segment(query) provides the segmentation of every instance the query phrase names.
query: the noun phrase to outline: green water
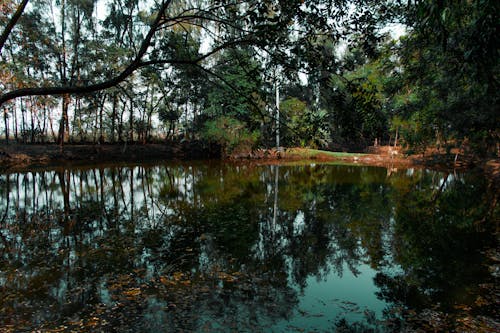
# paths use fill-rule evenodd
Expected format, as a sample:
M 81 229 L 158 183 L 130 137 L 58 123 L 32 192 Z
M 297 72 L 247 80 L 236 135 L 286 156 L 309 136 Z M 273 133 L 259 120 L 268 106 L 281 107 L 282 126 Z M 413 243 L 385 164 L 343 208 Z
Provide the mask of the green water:
M 451 329 L 458 318 L 466 311 L 491 317 L 494 305 L 489 304 L 484 286 L 496 284 L 485 254 L 497 245 L 493 233 L 498 212 L 493 203 L 492 192 L 483 176 L 475 173 L 442 173 L 425 170 L 388 170 L 384 168 L 332 165 L 272 166 L 226 165 L 216 161 L 190 164 L 126 165 L 35 171 L 0 175 L 0 330 L 12 331 L 199 332 L 393 332 L 429 327 L 425 314 L 433 311 L 448 319 L 443 325 Z M 485 301 L 477 307 L 479 297 Z

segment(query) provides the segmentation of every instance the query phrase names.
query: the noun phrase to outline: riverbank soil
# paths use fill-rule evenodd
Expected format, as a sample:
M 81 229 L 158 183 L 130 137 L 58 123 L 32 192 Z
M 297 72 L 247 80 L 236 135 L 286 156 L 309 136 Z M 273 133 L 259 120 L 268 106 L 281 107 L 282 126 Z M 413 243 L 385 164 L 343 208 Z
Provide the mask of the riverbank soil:
M 326 151 L 304 148 L 287 148 L 279 152 L 275 149 L 269 150 L 259 150 L 253 153 L 249 158 L 254 158 L 262 161 L 262 163 L 281 163 L 284 161 L 291 161 L 312 160 L 320 162 L 334 162 L 336 161 L 364 165 L 385 167 L 389 169 L 406 168 L 427 168 L 446 171 L 453 170 L 465 170 L 479 167 L 490 173 L 500 177 L 500 159 L 481 159 L 454 151 L 448 154 L 433 149 L 429 149 L 423 154 L 407 155 L 401 147 L 383 146 L 376 147 L 368 147 L 364 153 L 351 153 Z M 238 160 L 243 156 L 236 156 Z
M 5 169 L 13 169 L 28 168 L 32 166 L 110 162 L 142 162 L 175 159 L 186 160 L 216 158 L 220 158 L 220 147 L 196 141 L 147 144 L 67 144 L 63 146 L 52 144 L 0 144 L 0 165 Z M 251 152 L 235 153 L 228 159 L 235 161 L 253 160 L 262 163 L 278 163 L 308 160 L 314 160 L 320 162 L 338 162 L 387 167 L 388 168 L 428 167 L 434 169 L 468 169 L 479 166 L 500 179 L 500 159 L 480 160 L 453 152 L 447 154 L 429 149 L 424 154 L 408 155 L 399 147 L 385 146 L 367 147 L 364 153 L 357 153 L 335 152 L 303 148 L 283 148 L 279 151 L 275 149 L 258 149 Z
M 7 144 L 0 145 L 0 165 L 7 167 L 16 167 L 16 168 L 40 165 L 53 165 L 73 163 L 127 162 L 142 162 L 158 160 L 179 159 L 191 160 L 195 159 L 218 158 L 220 150 L 216 147 L 195 141 L 189 142 L 173 142 L 162 144 L 129 144 L 125 143 L 121 144 L 69 144 L 62 146 L 54 144 Z

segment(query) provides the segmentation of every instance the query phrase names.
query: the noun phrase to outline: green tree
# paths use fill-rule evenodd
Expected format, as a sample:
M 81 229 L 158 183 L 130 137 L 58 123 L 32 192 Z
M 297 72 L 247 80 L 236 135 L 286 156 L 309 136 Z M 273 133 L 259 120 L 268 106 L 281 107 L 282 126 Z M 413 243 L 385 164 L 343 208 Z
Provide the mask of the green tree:
M 294 146 L 325 147 L 328 142 L 328 125 L 326 121 L 328 113 L 324 110 L 313 110 L 304 102 L 295 97 L 291 97 L 286 99 L 280 103 L 280 111 L 283 116 L 282 121 L 287 126 L 282 126 L 283 140 L 284 145 Z
M 499 51 L 498 16 L 500 5 L 497 1 L 442 1 L 438 2 L 420 2 L 407 13 L 408 24 L 414 28 L 401 41 L 399 53 L 403 70 L 401 95 L 405 96 L 406 103 L 399 104 L 402 112 L 413 125 L 413 134 L 421 138 L 417 141 L 429 142 L 436 140 L 446 140 L 458 146 L 465 140 L 471 143 L 476 152 L 484 153 L 494 151 L 496 145 L 499 141 L 498 126 L 500 122 L 498 110 L 500 91 L 498 82 L 499 64 Z
M 224 156 L 228 156 L 232 153 L 247 153 L 251 151 L 259 137 L 259 133 L 256 131 L 251 132 L 245 125 L 244 123 L 230 116 L 221 116 L 213 120 L 205 122 L 205 129 L 202 136 L 209 141 L 215 142 L 221 145 Z
M 383 86 L 380 80 L 382 77 L 376 67 L 376 63 L 368 63 L 358 68 L 354 71 L 343 75 L 333 75 L 330 82 L 332 89 L 328 97 L 332 104 L 331 115 L 332 137 L 334 142 L 362 144 L 370 144 L 376 139 L 384 139 L 387 135 L 387 116 L 384 112 L 384 97 Z
M 258 115 L 262 113 L 262 105 L 260 101 L 263 94 L 262 87 L 262 68 L 260 63 L 256 59 L 255 54 L 249 49 L 239 49 L 237 50 L 229 50 L 223 53 L 212 71 L 221 80 L 220 84 L 212 87 L 209 92 L 205 105 L 205 112 L 212 117 L 216 117 L 221 115 L 233 117 L 243 122 L 251 129 L 255 129 L 259 123 Z

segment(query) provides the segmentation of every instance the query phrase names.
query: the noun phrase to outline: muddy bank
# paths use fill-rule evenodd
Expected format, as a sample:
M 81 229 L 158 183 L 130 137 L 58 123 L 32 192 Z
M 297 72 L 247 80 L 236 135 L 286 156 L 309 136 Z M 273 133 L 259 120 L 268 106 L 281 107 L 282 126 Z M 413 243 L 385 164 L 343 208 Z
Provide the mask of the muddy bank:
M 427 168 L 435 170 L 448 171 L 462 171 L 477 168 L 481 168 L 490 171 L 498 171 L 499 167 L 493 167 L 500 165 L 500 159 L 479 159 L 471 156 L 447 154 L 431 151 L 424 155 L 407 155 L 400 147 L 396 148 L 388 146 L 379 146 L 377 147 L 369 147 L 362 153 L 351 153 L 324 151 L 302 148 L 286 148 L 279 152 L 274 149 L 270 150 L 258 150 L 250 155 L 238 155 L 233 157 L 234 160 L 239 160 L 252 159 L 264 164 L 269 164 L 300 161 L 306 160 L 322 162 L 338 162 L 374 166 L 379 166 L 387 168 Z
M 67 145 L 62 146 L 54 144 L 30 144 L 22 145 L 18 144 L 0 145 L 0 166 L 3 169 L 14 170 L 38 166 L 48 166 L 74 164 L 83 164 L 107 162 L 128 162 L 133 163 L 164 160 L 179 159 L 188 160 L 197 159 L 220 158 L 220 149 L 200 142 L 194 141 L 190 142 L 157 144 L 139 144 Z
M 121 162 L 136 163 L 178 159 L 178 160 L 215 159 L 221 158 L 220 147 L 199 141 L 171 142 L 160 144 L 99 144 L 73 145 L 67 144 L 62 147 L 55 144 L 0 144 L 0 169 L 14 171 L 35 167 L 75 165 L 114 162 Z M 324 151 L 302 148 L 286 148 L 279 152 L 275 149 L 258 149 L 251 152 L 235 153 L 227 159 L 245 164 L 249 161 L 261 164 L 270 164 L 308 160 L 322 162 L 336 162 L 385 167 L 389 169 L 417 167 L 415 168 L 428 168 L 445 171 L 452 170 L 465 170 L 478 167 L 482 168 L 490 174 L 494 174 L 497 180 L 500 176 L 500 163 L 499 159 L 484 161 L 460 155 L 455 159 L 455 155 L 445 154 L 429 153 L 425 155 L 413 155 L 407 156 L 402 149 L 386 146 L 368 147 L 364 153 L 349 153 Z

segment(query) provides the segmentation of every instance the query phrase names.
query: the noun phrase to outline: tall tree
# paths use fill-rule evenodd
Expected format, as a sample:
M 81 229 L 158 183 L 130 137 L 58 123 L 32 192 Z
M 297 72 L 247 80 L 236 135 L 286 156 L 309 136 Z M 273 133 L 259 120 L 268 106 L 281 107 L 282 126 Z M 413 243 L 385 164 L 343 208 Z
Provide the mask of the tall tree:
M 408 24 L 413 27 L 408 36 L 402 40 L 400 54 L 403 70 L 404 85 L 402 92 L 410 102 L 403 105 L 409 113 L 405 116 L 417 123 L 412 132 L 419 133 L 429 141 L 443 137 L 458 144 L 467 141 L 482 153 L 493 150 L 500 140 L 500 131 L 498 127 L 500 121 L 498 109 L 500 98 L 498 76 L 500 72 L 500 37 L 498 25 L 500 6 L 498 1 L 465 1 L 418 2 L 407 14 Z
M 175 64 L 201 65 L 202 61 L 223 49 L 241 45 L 253 45 L 265 51 L 274 49 L 269 45 L 284 46 L 276 55 L 285 56 L 284 50 L 291 49 L 294 44 L 306 45 L 319 36 L 330 33 L 341 34 L 335 22 L 328 19 L 333 17 L 339 21 L 350 13 L 346 10 L 350 4 L 344 1 L 322 0 L 269 1 L 265 2 L 251 0 L 235 3 L 231 1 L 201 1 L 193 6 L 186 4 L 178 6 L 179 2 L 166 0 L 153 6 L 149 12 L 148 28 L 140 44 L 131 46 L 130 55 L 120 66 L 120 70 L 112 73 L 101 81 L 88 77 L 53 86 L 14 89 L 0 94 L 0 105 L 16 97 L 35 95 L 56 95 L 89 93 L 113 87 L 130 77 L 137 69 L 147 66 L 163 66 Z M 213 46 L 207 51 L 197 57 L 187 57 L 182 53 L 174 53 L 172 58 L 160 57 L 158 51 L 161 46 L 173 48 L 163 41 L 166 32 L 182 24 L 200 26 Z M 291 28 L 297 23 L 301 28 L 293 30 L 293 38 L 290 38 Z M 357 18 L 356 22 L 361 22 L 363 18 Z M 135 15 L 144 13 L 136 10 Z M 60 6 L 66 6 L 63 1 Z M 64 21 L 64 14 L 60 19 Z M 273 50 L 281 49 L 277 47 Z

